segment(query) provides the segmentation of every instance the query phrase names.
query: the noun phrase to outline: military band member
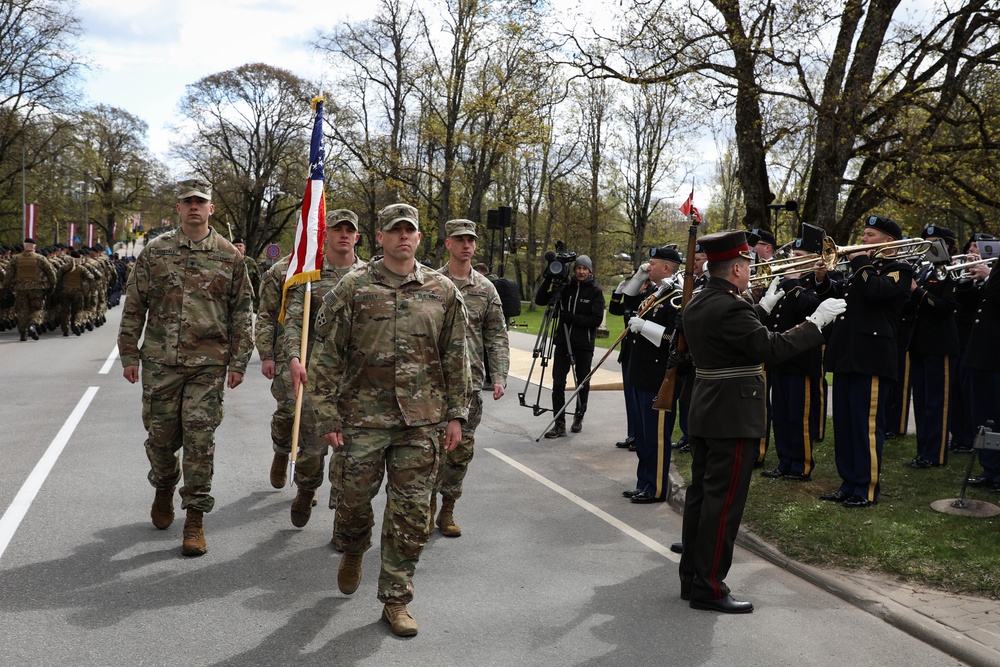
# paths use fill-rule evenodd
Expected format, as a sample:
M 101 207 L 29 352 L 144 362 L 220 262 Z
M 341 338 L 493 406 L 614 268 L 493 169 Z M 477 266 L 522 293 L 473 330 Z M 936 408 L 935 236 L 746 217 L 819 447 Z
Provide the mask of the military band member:
M 360 237 L 357 213 L 346 209 L 331 210 L 326 216 L 324 255 L 320 279 L 311 283 L 310 324 L 310 338 L 306 355 L 312 354 L 315 343 L 315 333 L 313 326 L 325 296 L 348 273 L 366 264 L 355 255 L 355 248 Z M 328 446 L 316 429 L 316 418 L 308 392 L 303 398 L 300 420 L 300 443 L 295 470 L 296 497 L 292 502 L 290 514 L 292 524 L 297 527 L 304 527 L 310 518 L 316 490 L 321 485 Z M 282 341 L 294 396 L 307 379 L 306 365 L 300 358 L 305 294 L 305 285 L 295 285 L 288 289 L 285 299 L 286 311 Z M 341 471 L 341 458 L 335 453 L 331 461 L 331 486 L 330 508 L 335 510 L 340 489 Z
M 214 507 L 211 491 L 215 445 L 214 433 L 223 418 L 223 387 L 236 388 L 241 382 L 253 348 L 251 294 L 243 256 L 207 223 L 214 210 L 209 183 L 196 179 L 181 182 L 176 209 L 181 218 L 181 228 L 158 236 L 144 248 L 130 277 L 118 338 L 124 377 L 133 384 L 140 379 L 140 358 L 142 387 L 142 419 L 148 435 L 144 446 L 150 463 L 149 482 L 156 490 L 150 515 L 155 528 L 166 529 L 174 519 L 173 495 L 183 467 L 182 508 L 187 511 L 181 554 L 195 557 L 207 552 L 202 517 Z
M 417 209 L 405 204 L 393 204 L 379 211 L 377 239 L 386 254 L 344 277 L 326 296 L 316 320 L 316 340 L 308 369 L 318 432 L 343 458 L 343 483 L 334 525 L 334 546 L 343 550 L 337 582 L 342 593 L 354 594 L 360 582 L 363 553 L 370 548 L 374 521 L 372 501 L 388 474 L 386 507 L 383 518 L 378 599 L 384 603 L 382 617 L 398 636 L 415 636 L 419 627 L 406 607 L 413 597 L 413 573 L 430 531 L 430 501 L 442 452 L 453 450 L 462 439 L 462 425 L 468 418 L 468 399 L 472 389 L 467 355 L 465 307 L 459 291 L 448 278 L 414 261 L 420 238 Z
M 666 374 L 670 351 L 670 340 L 673 334 L 681 300 L 681 291 L 671 278 L 676 274 L 682 259 L 674 248 L 664 247 L 651 248 L 647 271 L 646 288 L 634 296 L 625 296 L 626 305 L 636 313 L 628 322 L 629 331 L 627 335 L 629 359 L 625 366 L 626 374 L 625 385 L 630 393 L 629 399 L 635 414 L 635 447 L 638 460 L 636 487 L 632 490 L 623 491 L 623 495 L 633 503 L 640 504 L 662 502 L 668 498 L 670 487 L 668 474 L 676 409 L 664 411 L 654 409 L 653 404 Z
M 825 358 L 825 369 L 833 373 L 833 413 L 835 456 L 842 483 L 838 489 L 821 495 L 821 499 L 840 503 L 847 508 L 865 508 L 879 501 L 879 480 L 885 431 L 885 407 L 888 390 L 898 376 L 896 335 L 900 314 L 912 288 L 913 272 L 909 263 L 892 259 L 891 252 L 858 251 L 850 256 L 851 278 L 832 289 L 847 301 L 847 310 L 833 325 Z M 864 246 L 902 239 L 902 233 L 898 224 L 889 218 L 873 215 L 866 219 L 861 241 Z
M 473 391 L 470 399 L 468 420 L 462 425 L 462 439 L 455 449 L 444 453 L 432 498 L 430 515 L 433 519 L 438 492 L 442 497 L 441 511 L 436 521 L 442 535 L 458 538 L 463 532 L 454 519 L 454 507 L 463 490 L 463 482 L 474 454 L 475 430 L 481 421 L 483 407 L 480 389 L 489 383 L 494 400 L 499 400 L 504 394 L 509 366 L 509 344 L 501 300 L 496 288 L 486 277 L 473 270 L 471 260 L 476 250 L 476 224 L 469 220 L 459 219 L 447 222 L 445 245 L 449 253 L 449 262 L 438 271 L 450 278 L 462 294 L 468 317 L 467 340 Z M 485 377 L 486 367 L 485 358 L 489 359 L 490 378 Z
M 940 466 L 947 464 L 949 424 L 959 356 L 959 341 L 955 313 L 958 305 L 955 282 L 947 275 L 939 276 L 935 265 L 927 264 L 914 279 L 910 300 L 916 312 L 913 331 L 908 348 L 917 444 L 917 456 L 907 464 L 918 469 Z M 949 255 L 956 254 L 954 233 L 947 227 L 932 225 L 923 229 L 922 238 L 930 241 L 943 240 L 947 243 Z
M 749 285 L 751 255 L 745 231 L 726 231 L 701 237 L 698 241 L 708 256 L 710 278 L 705 288 L 688 303 L 683 314 L 684 331 L 696 369 L 689 418 L 692 460 L 691 482 L 687 490 L 683 521 L 683 550 L 679 569 L 682 599 L 689 600 L 691 608 L 744 614 L 753 610 L 752 603 L 734 599 L 724 580 L 731 565 L 733 549 L 746 500 L 758 443 L 765 430 L 764 385 L 761 363 L 783 360 L 823 343 L 821 329 L 843 310 L 844 302 L 832 298 L 822 303 L 806 322 L 783 333 L 770 333 L 759 319 L 762 308 L 752 306 L 741 297 Z

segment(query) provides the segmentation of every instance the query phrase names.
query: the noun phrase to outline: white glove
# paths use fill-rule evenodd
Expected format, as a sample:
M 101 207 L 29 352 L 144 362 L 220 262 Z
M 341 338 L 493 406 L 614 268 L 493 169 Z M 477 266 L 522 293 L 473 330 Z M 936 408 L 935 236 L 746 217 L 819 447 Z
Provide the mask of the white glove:
M 763 308 L 765 312 L 769 314 L 777 303 L 785 293 L 784 290 L 778 288 L 781 278 L 776 276 L 772 281 L 766 293 L 760 300 L 759 305 Z
M 706 280 L 710 278 L 710 273 L 708 267 L 708 263 L 706 260 L 702 265 L 702 270 L 704 277 L 705 275 Z
M 622 280 L 619 284 L 614 291 L 615 294 L 621 294 L 623 293 L 623 289 L 626 283 L 626 280 Z
M 625 285 L 621 291 L 628 296 L 636 296 L 641 290 L 643 284 L 647 281 L 649 264 L 645 263 L 641 265 L 633 276 L 627 280 Z
M 821 302 L 815 311 L 810 315 L 806 317 L 806 320 L 813 323 L 821 330 L 835 320 L 837 316 L 846 310 L 846 301 L 843 299 L 828 299 Z
M 634 316 L 629 321 L 628 326 L 632 332 L 640 334 L 658 347 L 662 344 L 665 326 Z

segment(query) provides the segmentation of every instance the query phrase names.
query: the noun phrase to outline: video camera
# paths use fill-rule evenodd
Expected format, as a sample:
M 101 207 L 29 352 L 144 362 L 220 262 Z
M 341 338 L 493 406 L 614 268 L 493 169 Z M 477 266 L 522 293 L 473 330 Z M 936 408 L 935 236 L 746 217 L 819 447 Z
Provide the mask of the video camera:
M 555 283 L 564 283 L 568 281 L 569 277 L 574 261 L 578 257 L 576 252 L 567 251 L 564 241 L 558 241 L 555 245 L 555 250 L 549 250 L 544 254 L 545 264 L 543 272 L 543 277 Z

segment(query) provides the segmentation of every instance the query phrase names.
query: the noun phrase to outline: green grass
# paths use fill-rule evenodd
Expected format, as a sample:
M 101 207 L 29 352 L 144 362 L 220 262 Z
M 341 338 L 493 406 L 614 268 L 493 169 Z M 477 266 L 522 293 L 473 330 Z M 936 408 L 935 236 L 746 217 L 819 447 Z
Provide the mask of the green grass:
M 982 518 L 947 515 L 930 509 L 932 501 L 958 497 L 970 454 L 952 454 L 946 467 L 917 470 L 904 465 L 916 455 L 915 437 L 910 436 L 885 442 L 879 504 L 871 508 L 848 510 L 835 503 L 818 500 L 819 494 L 836 489 L 840 483 L 833 456 L 832 424 L 828 420 L 826 441 L 816 444 L 814 480 L 806 483 L 764 479 L 755 471 L 742 524 L 794 560 L 818 566 L 879 573 L 921 586 L 952 592 L 1000 599 L 1000 560 L 999 517 Z M 1000 497 L 982 488 L 968 488 L 966 498 L 1000 503 Z M 690 456 L 674 452 L 672 458 L 681 476 L 690 480 Z M 763 470 L 775 467 L 777 459 L 771 444 Z

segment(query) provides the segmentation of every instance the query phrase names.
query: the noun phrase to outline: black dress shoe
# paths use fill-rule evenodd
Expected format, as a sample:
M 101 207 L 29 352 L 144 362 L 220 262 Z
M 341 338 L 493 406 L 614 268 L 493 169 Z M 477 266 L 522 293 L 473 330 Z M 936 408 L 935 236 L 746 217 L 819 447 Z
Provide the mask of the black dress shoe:
M 749 613 L 753 611 L 753 604 L 747 601 L 740 601 L 735 599 L 730 595 L 726 595 L 725 597 L 712 600 L 705 600 L 691 599 L 689 606 L 693 609 L 717 611 L 723 613 Z
M 669 548 L 671 552 L 679 554 L 683 553 L 683 542 L 677 542 L 671 544 Z M 688 599 L 690 598 L 685 598 Z
M 848 494 L 847 494 L 842 491 L 838 490 L 832 492 L 821 494 L 818 499 L 822 500 L 836 502 L 842 502 L 848 498 Z
M 641 491 L 630 497 L 630 502 L 638 504 L 646 504 L 662 502 L 664 500 Z
M 852 495 L 844 500 L 841 504 L 846 508 L 865 508 L 873 505 L 877 503 L 877 501 L 870 501 L 866 498 L 858 495 Z
M 627 437 L 625 440 L 616 442 L 615 445 L 616 448 L 628 448 L 634 441 L 634 437 Z
M 989 489 L 990 492 L 1000 494 L 1000 483 L 997 483 L 992 485 Z
M 622 491 L 622 496 L 626 498 L 631 498 L 643 492 L 638 489 L 633 489 L 629 490 Z
M 937 466 L 937 464 L 927 459 L 918 456 L 912 460 L 907 462 L 906 465 L 912 468 L 920 469 L 924 469 L 933 467 Z
M 786 473 L 783 478 L 788 481 L 792 481 L 805 482 L 811 481 L 811 475 L 804 473 Z
M 985 475 L 980 475 L 974 478 L 970 478 L 966 481 L 968 486 L 986 486 L 991 484 L 991 482 Z
M 634 441 L 627 446 L 628 451 L 632 452 L 636 452 L 636 446 Z
M 760 474 L 761 477 L 773 479 L 778 479 L 784 477 L 786 474 L 776 467 L 775 469 L 762 471 Z
M 890 432 L 886 432 L 884 435 L 884 440 L 892 440 L 896 438 L 898 434 Z

